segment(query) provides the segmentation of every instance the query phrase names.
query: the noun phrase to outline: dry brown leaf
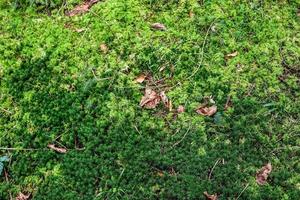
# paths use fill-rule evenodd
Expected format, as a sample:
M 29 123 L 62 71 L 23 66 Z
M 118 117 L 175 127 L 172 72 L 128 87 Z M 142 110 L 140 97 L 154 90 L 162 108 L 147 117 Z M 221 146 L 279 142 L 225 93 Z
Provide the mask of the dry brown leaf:
M 227 59 L 230 59 L 238 55 L 238 53 L 236 50 L 235 52 L 228 54 L 224 57 Z
M 59 153 L 66 153 L 67 151 L 67 149 L 59 147 L 57 147 L 53 144 L 49 144 L 47 145 L 48 147 L 49 148 Z
M 143 74 L 140 74 L 135 80 L 136 83 L 140 83 L 144 82 L 144 81 L 147 76 Z
M 163 66 L 159 68 L 159 72 L 162 72 L 166 67 L 166 65 L 163 65 Z
M 206 192 L 203 193 L 207 200 L 217 200 L 218 199 L 217 194 L 211 195 Z
M 165 93 L 165 91 L 161 91 L 160 93 L 160 97 L 166 108 L 167 107 L 171 112 L 172 108 L 172 104 L 170 100 L 168 98 Z
M 83 32 L 85 29 L 81 28 L 82 29 L 75 29 L 76 32 L 79 33 Z
M 185 110 L 184 106 L 180 105 L 179 105 L 177 109 L 178 114 L 179 113 L 183 113 Z
M 153 90 L 149 88 L 146 88 L 145 91 L 145 93 L 140 102 L 140 106 L 148 109 L 152 109 L 156 107 L 159 104 L 160 100 L 160 96 L 158 96 L 156 92 Z
M 271 163 L 268 163 L 259 170 L 256 175 L 256 182 L 260 185 L 264 185 L 267 181 L 267 179 L 272 170 L 272 168 Z
M 85 13 L 85 12 L 89 11 L 90 8 L 95 4 L 99 2 L 99 0 L 85 0 L 87 1 L 83 1 L 85 2 L 81 4 L 76 6 L 75 8 L 67 12 L 66 15 L 71 17 L 76 15 Z
M 158 171 L 157 174 L 157 176 L 162 177 L 164 176 L 164 173 L 162 171 Z
M 160 30 L 165 31 L 166 29 L 166 28 L 163 24 L 159 23 L 153 23 L 151 26 L 151 28 L 158 30 Z
M 16 200 L 28 200 L 30 196 L 30 194 L 28 194 L 26 195 L 21 192 L 20 192 L 16 198 Z
M 198 107 L 196 111 L 197 113 L 202 115 L 205 116 L 210 116 L 214 115 L 217 111 L 217 106 L 213 105 L 214 106 L 207 107 L 206 105 L 202 105 Z
M 192 18 L 194 17 L 194 14 L 192 10 L 190 10 L 189 13 L 189 17 Z
M 102 43 L 101 45 L 100 43 L 100 50 L 104 53 L 106 54 L 108 52 L 108 48 L 106 44 Z

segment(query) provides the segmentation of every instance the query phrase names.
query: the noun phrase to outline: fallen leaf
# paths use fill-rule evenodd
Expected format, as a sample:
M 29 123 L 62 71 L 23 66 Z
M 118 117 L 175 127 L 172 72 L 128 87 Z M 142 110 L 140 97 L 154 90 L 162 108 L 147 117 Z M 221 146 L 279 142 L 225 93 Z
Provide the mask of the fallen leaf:
M 166 108 L 167 107 L 171 112 L 172 108 L 172 104 L 170 100 L 168 98 L 165 93 L 165 91 L 161 91 L 160 93 L 160 97 Z
M 166 67 L 166 65 L 163 65 L 163 66 L 159 68 L 159 72 L 162 72 Z
M 164 176 L 164 173 L 162 171 L 158 171 L 157 174 L 157 176 L 162 177 Z
M 67 151 L 67 149 L 59 147 L 57 147 L 53 144 L 49 144 L 47 145 L 48 147 L 49 148 L 59 153 L 66 153 Z
M 151 28 L 158 30 L 160 30 L 165 31 L 166 29 L 166 28 L 163 24 L 159 23 L 153 23 L 151 26 Z
M 154 108 L 159 104 L 160 100 L 160 96 L 158 96 L 156 92 L 153 90 L 149 88 L 146 88 L 145 91 L 145 93 L 140 102 L 140 106 L 143 107 L 147 108 L 148 109 L 152 109 Z
M 190 10 L 189 13 L 189 17 L 192 18 L 194 17 L 194 14 L 192 10 Z
M 143 74 L 140 74 L 135 80 L 135 82 L 140 83 L 144 82 L 144 81 L 147 76 Z
M 82 29 L 75 29 L 76 32 L 79 33 L 83 32 L 85 29 L 81 28 Z
M 101 45 L 100 43 L 100 50 L 104 53 L 106 54 L 108 52 L 108 48 L 106 44 L 102 43 Z
M 76 6 L 75 8 L 67 12 L 66 15 L 71 17 L 77 15 L 82 14 L 88 11 L 89 11 L 90 8 L 95 4 L 99 2 L 99 0 L 85 0 L 87 1 L 83 1 L 85 2 L 81 4 Z
M 178 114 L 179 113 L 183 113 L 185 110 L 184 106 L 180 105 L 179 105 L 177 109 Z
M 206 192 L 203 193 L 207 200 L 217 200 L 218 199 L 217 194 L 211 195 Z
M 212 32 L 216 32 L 217 31 L 216 26 L 217 25 L 213 25 L 211 28 Z
M 236 50 L 235 52 L 228 54 L 225 56 L 225 59 L 230 59 L 238 55 L 238 53 Z
M 202 105 L 198 107 L 196 111 L 197 113 L 202 115 L 205 116 L 210 116 L 214 115 L 217 111 L 217 106 L 213 105 L 214 106 L 207 107 L 206 105 Z
M 267 181 L 267 179 L 272 170 L 272 168 L 271 163 L 268 163 L 259 170 L 256 175 L 256 182 L 260 185 L 264 185 Z
M 30 194 L 28 194 L 26 195 L 21 192 L 20 192 L 16 198 L 16 200 L 28 200 L 30 196 Z

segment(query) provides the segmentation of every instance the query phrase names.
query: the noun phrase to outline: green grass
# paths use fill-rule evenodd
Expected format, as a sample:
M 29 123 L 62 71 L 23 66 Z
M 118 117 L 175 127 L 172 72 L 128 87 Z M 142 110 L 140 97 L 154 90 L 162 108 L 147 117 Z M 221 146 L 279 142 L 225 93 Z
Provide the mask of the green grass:
M 9 174 L 9 181 L 1 173 L 0 199 L 7 200 L 11 194 L 14 198 L 20 192 L 32 194 L 32 199 L 39 200 L 160 199 L 205 199 L 202 192 L 217 193 L 220 199 L 236 199 L 242 191 L 239 199 L 260 200 L 299 200 L 300 193 L 300 18 L 297 14 L 300 4 L 299 0 L 255 1 L 137 0 L 107 0 L 93 6 L 90 12 L 80 16 L 65 17 L 59 0 L 50 7 L 12 3 L 21 1 L 6 0 L 0 2 L 0 147 L 11 148 L 16 150 L 0 150 L 0 156 L 9 156 L 10 162 L 3 163 L 5 171 Z M 155 80 L 165 79 L 165 84 L 169 89 L 166 93 L 175 108 L 184 104 L 186 111 L 176 116 L 161 106 L 153 110 L 142 109 L 139 105 L 145 85 L 133 83 L 136 76 L 146 72 L 152 74 Z M 194 111 L 206 96 L 212 96 L 218 107 L 218 113 L 213 117 L 200 116 Z M 255 174 L 266 162 L 272 162 L 273 169 L 266 185 L 260 186 L 255 182 Z M 66 154 L 60 154 L 46 148 L 50 142 L 70 149 Z M 161 22 L 167 27 L 167 31 L 155 31 L 150 27 L 153 22 Z M 232 107 L 225 111 L 223 106 L 231 95 Z M 107 54 L 101 52 L 99 46 L 104 43 L 110 48 Z M 224 56 L 238 50 L 237 57 L 226 60 Z M 65 8 L 71 8 L 81 1 L 67 1 Z M 218 159 L 210 178 L 207 177 Z M 77 34 L 76 28 L 85 30 Z M 193 17 L 188 16 L 190 11 L 194 13 Z M 85 148 L 79 151 L 76 147 Z

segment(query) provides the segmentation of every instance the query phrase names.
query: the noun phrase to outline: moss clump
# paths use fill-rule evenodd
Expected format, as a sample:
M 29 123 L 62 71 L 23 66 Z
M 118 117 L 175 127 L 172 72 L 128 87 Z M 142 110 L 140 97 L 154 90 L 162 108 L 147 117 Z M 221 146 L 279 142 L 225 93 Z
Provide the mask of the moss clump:
M 247 184 L 250 184 L 239 199 L 296 199 L 300 196 L 299 133 L 300 128 L 299 23 L 297 9 L 300 5 L 297 1 L 268 2 L 264 1 L 239 2 L 223 1 L 163 1 L 141 0 L 108 0 L 94 5 L 91 12 L 70 18 L 63 15 L 59 6 L 53 8 L 51 16 L 36 11 L 37 7 L 12 8 L 7 0 L 0 3 L 0 129 L 0 147 L 17 148 L 13 151 L 1 150 L 0 155 L 9 155 L 12 161 L 4 166 L 10 176 L 8 181 L 1 175 L 0 199 L 9 199 L 9 194 L 16 196 L 20 191 L 32 193 L 33 199 L 63 199 L 67 200 L 104 199 L 204 199 L 203 192 L 217 193 L 220 199 L 235 199 Z M 154 110 L 140 109 L 139 103 L 143 90 L 143 84 L 136 84 L 133 80 L 142 72 L 150 72 L 155 80 L 164 79 L 169 90 L 167 94 L 174 106 L 185 105 L 185 112 L 175 116 L 160 105 Z M 200 116 L 194 110 L 207 96 L 212 96 L 218 107 L 218 113 L 213 117 Z M 268 162 L 272 162 L 273 170 L 266 185 L 260 186 L 255 183 L 255 172 Z M 50 142 L 68 148 L 66 155 L 45 149 Z M 155 21 L 166 25 L 167 31 L 156 31 L 150 28 Z M 224 107 L 229 95 L 233 105 L 225 111 Z M 103 53 L 100 49 L 100 44 L 106 44 L 109 52 Z M 238 55 L 230 59 L 225 56 L 236 51 Z M 218 159 L 219 161 L 209 178 L 210 171 Z M 79 1 L 68 1 L 71 8 Z M 17 149 L 34 149 L 26 151 Z

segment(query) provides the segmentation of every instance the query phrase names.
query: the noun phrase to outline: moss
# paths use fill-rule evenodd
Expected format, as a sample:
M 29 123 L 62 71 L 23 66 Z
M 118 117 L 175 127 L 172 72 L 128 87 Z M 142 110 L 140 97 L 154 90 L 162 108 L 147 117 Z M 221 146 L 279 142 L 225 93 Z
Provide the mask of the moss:
M 9 199 L 9 194 L 15 195 L 21 191 L 30 192 L 37 199 L 204 199 L 203 192 L 219 194 L 219 199 L 235 199 L 247 184 L 250 184 L 239 199 L 296 199 L 300 195 L 299 184 L 300 175 L 299 156 L 300 87 L 299 64 L 299 18 L 296 11 L 300 4 L 296 1 L 267 2 L 263 1 L 240 2 L 222 1 L 168 1 L 138 0 L 108 0 L 97 4 L 86 14 L 70 18 L 63 15 L 60 2 L 53 1 L 53 7 L 48 8 L 25 4 L 21 7 L 12 7 L 14 0 L 0 2 L 0 56 L 0 146 L 21 149 L 37 149 L 33 151 L 9 151 L 1 150 L 0 155 L 11 155 L 12 161 L 4 165 L 10 176 L 8 183 L 1 176 L 0 199 Z M 176 109 L 180 105 L 185 105 L 185 112 L 176 116 L 160 106 L 153 110 L 140 109 L 139 103 L 144 87 L 133 82 L 134 78 L 142 72 L 149 72 L 155 80 L 165 79 L 165 83 L 170 89 L 167 94 Z M 218 107 L 218 113 L 213 117 L 198 116 L 194 109 L 208 96 L 212 96 Z M 258 186 L 255 182 L 255 171 L 269 161 L 274 167 L 266 186 Z M 53 141 L 70 149 L 65 155 L 44 149 Z M 163 23 L 168 31 L 154 31 L 149 26 L 155 22 Z M 229 95 L 233 105 L 228 110 L 223 109 Z M 238 56 L 225 60 L 226 55 L 238 50 Z M 108 48 L 108 53 L 101 52 L 99 46 L 104 43 Z M 217 160 L 221 160 L 214 169 L 209 180 L 208 175 Z M 79 1 L 68 1 L 68 10 Z M 52 16 L 46 15 L 45 9 L 51 9 Z M 79 34 L 75 29 L 84 29 Z

